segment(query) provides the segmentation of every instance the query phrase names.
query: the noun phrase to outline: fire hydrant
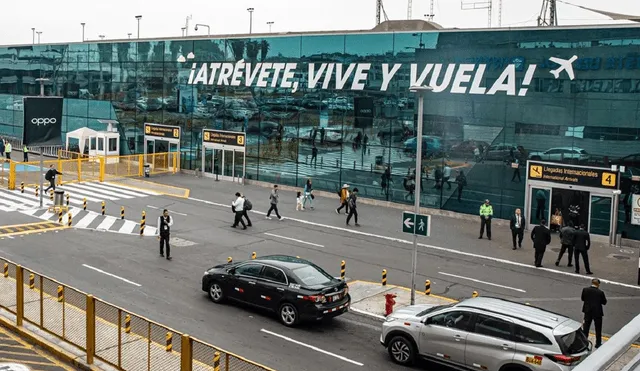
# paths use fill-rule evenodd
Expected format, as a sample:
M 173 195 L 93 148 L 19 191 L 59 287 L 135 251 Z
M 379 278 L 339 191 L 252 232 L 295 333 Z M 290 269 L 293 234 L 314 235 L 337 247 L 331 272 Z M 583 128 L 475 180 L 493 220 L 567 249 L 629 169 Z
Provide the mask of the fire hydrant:
M 393 311 L 393 306 L 397 303 L 394 299 L 398 296 L 394 294 L 385 294 L 385 316 L 386 316 L 390 315 Z

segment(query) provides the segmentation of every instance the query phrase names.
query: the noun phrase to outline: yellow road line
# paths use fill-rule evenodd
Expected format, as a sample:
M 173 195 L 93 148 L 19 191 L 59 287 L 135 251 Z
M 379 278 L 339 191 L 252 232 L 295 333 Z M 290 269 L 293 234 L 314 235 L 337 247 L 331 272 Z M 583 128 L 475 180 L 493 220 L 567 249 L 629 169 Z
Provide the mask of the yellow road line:
M 18 232 L 6 233 L 0 234 L 0 237 L 14 236 L 19 235 L 26 235 L 45 232 L 45 233 L 51 231 L 67 229 L 70 228 L 67 226 L 60 226 L 56 227 L 48 227 L 40 229 Z

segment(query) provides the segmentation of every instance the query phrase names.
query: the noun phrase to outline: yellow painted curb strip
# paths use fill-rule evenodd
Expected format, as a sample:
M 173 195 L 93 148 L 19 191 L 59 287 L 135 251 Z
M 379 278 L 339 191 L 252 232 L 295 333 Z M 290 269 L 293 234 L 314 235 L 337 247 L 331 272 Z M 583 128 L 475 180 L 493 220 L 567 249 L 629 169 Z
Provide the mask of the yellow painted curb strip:
M 45 228 L 41 229 L 24 231 L 20 232 L 15 232 L 3 234 L 0 234 L 0 237 L 5 237 L 21 235 L 26 235 L 38 233 L 47 233 L 45 232 L 60 230 L 66 229 L 70 228 L 66 226 L 61 226 L 59 227 Z

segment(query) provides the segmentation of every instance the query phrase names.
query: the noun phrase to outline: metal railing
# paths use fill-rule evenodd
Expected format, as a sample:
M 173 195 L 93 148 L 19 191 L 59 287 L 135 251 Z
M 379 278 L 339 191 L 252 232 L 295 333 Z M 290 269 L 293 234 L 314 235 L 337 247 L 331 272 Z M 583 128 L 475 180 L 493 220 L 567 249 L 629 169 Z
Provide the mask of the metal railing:
M 0 307 L 16 315 L 16 325 L 21 326 L 26 321 L 78 348 L 86 353 L 87 364 L 92 364 L 96 358 L 122 370 L 173 371 L 198 371 L 202 370 L 229 371 L 275 371 L 266 367 L 187 335 L 94 297 L 62 283 L 0 257 Z
M 638 315 L 620 330 L 605 342 L 582 362 L 572 371 L 595 371 L 593 370 L 604 371 L 610 369 L 619 359 L 633 347 L 635 342 L 640 337 L 640 315 Z M 635 359 L 630 362 L 638 362 Z

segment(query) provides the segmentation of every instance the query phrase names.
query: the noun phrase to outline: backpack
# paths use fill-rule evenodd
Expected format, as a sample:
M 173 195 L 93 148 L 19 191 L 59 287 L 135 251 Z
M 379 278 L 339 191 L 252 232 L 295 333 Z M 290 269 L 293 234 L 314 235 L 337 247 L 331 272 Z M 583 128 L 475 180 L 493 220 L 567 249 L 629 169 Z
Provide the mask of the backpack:
M 51 171 L 47 171 L 45 175 L 45 179 L 48 181 L 49 181 L 53 178 L 52 177 Z
M 244 207 L 244 209 L 250 211 L 248 210 L 252 210 L 252 204 L 250 200 L 245 198 Z

